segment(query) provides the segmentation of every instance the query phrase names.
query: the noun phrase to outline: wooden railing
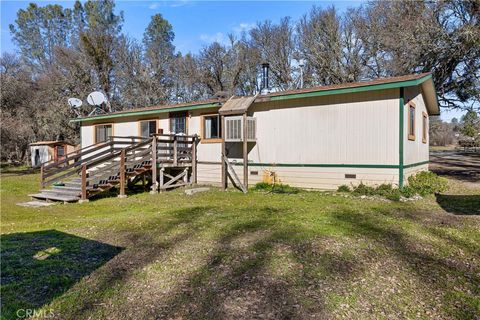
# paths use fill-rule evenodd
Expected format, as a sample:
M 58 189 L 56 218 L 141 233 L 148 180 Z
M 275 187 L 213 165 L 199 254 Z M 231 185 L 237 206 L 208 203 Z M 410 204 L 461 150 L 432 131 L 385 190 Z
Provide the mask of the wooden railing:
M 82 198 L 86 196 L 87 188 L 91 188 L 103 181 L 107 181 L 113 177 L 125 177 L 125 170 L 147 162 L 151 165 L 152 177 L 157 177 L 157 168 L 159 164 L 164 167 L 191 167 L 193 182 L 196 182 L 196 146 L 198 142 L 198 136 L 163 134 L 146 138 L 129 136 L 125 137 L 115 136 L 102 143 L 86 147 L 66 155 L 63 161 L 46 163 L 41 168 L 41 187 L 44 188 L 57 182 L 64 181 L 79 177 L 82 188 Z M 157 188 L 156 178 L 151 189 Z

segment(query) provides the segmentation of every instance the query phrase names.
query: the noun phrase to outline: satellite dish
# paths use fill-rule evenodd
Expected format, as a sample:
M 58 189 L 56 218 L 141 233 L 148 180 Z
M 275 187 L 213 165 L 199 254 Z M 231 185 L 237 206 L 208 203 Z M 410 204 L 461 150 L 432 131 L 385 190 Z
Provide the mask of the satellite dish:
M 103 103 L 107 103 L 107 100 L 105 96 L 102 92 L 96 91 L 94 91 L 88 95 L 87 100 L 88 103 L 93 106 L 99 106 L 103 104 Z
M 81 100 L 77 98 L 69 98 L 68 101 L 69 106 L 72 108 L 80 108 L 82 105 L 82 100 Z

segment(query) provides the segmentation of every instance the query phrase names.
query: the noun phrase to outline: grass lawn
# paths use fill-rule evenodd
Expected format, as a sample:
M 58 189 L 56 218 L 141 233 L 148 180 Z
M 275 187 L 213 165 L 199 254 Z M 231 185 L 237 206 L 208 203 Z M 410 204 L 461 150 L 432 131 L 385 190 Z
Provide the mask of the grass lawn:
M 334 193 L 302 192 L 295 194 L 271 194 L 253 191 L 246 195 L 234 190 L 227 192 L 214 191 L 187 196 L 180 190 L 154 195 L 143 193 L 132 195 L 126 199 L 104 198 L 84 204 L 57 205 L 35 209 L 20 207 L 16 203 L 28 200 L 27 194 L 38 190 L 38 174 L 12 172 L 2 176 L 1 195 L 1 289 L 2 319 L 15 319 L 17 309 L 36 309 L 37 313 L 61 319 L 144 319 L 161 318 L 220 319 L 285 318 L 394 319 L 478 319 L 480 312 L 480 185 L 451 180 L 452 189 L 444 195 L 406 203 L 343 197 Z

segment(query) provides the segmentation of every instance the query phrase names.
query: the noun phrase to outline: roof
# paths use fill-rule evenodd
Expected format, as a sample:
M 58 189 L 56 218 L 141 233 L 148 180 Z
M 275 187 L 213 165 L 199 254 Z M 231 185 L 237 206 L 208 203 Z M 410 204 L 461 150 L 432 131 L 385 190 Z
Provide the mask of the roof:
M 430 115 L 439 115 L 439 108 L 436 93 L 431 73 L 422 73 L 395 77 L 381 78 L 372 80 L 323 86 L 303 89 L 274 92 L 265 95 L 234 98 L 236 106 L 230 106 L 229 109 L 236 108 L 244 108 L 247 100 L 240 98 L 254 98 L 253 102 L 257 103 L 282 100 L 303 98 L 328 95 L 353 93 L 378 90 L 397 88 L 421 85 L 423 93 L 427 96 L 426 99 L 427 108 Z M 182 111 L 209 108 L 217 108 L 227 101 L 226 99 L 209 99 L 211 100 L 198 101 L 194 102 L 155 106 L 128 110 L 101 115 L 72 119 L 71 122 L 81 122 L 108 119 L 131 116 L 139 116 L 169 112 L 174 111 Z
M 232 98 L 225 102 L 219 110 L 220 115 L 226 115 L 241 114 L 245 113 L 255 100 L 257 96 L 256 94 L 255 96 L 241 97 Z
M 48 141 L 39 141 L 31 143 L 30 142 L 30 146 L 48 145 L 52 145 L 65 144 L 71 145 L 73 146 L 74 144 L 64 141 L 54 140 L 50 140 Z

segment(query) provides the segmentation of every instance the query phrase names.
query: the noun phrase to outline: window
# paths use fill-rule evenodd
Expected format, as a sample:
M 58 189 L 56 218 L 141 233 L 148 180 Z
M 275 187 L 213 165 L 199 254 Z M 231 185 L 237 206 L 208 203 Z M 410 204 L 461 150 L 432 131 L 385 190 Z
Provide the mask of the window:
M 409 107 L 408 129 L 408 139 L 411 140 L 415 140 L 415 104 L 412 102 L 409 103 Z
M 157 132 L 157 121 L 155 120 L 149 120 L 145 121 L 141 121 L 140 124 L 140 136 L 143 137 L 147 138 L 149 137 Z
M 186 122 L 187 113 L 185 112 L 178 112 L 174 113 L 170 113 L 170 132 L 175 134 L 182 133 L 187 133 Z
M 221 137 L 221 125 L 220 116 L 218 115 L 206 115 L 202 117 L 203 130 L 202 131 L 202 139 L 205 143 L 206 140 L 210 140 L 209 142 L 215 142 L 211 140 L 214 140 L 217 142 Z
M 422 141 L 423 143 L 427 143 L 428 124 L 428 116 L 424 111 L 422 114 Z
M 112 124 L 105 124 L 101 125 L 96 125 L 95 128 L 95 143 L 98 143 L 107 141 L 112 135 Z
M 63 157 L 65 154 L 65 147 L 63 146 L 57 146 L 57 156 L 59 157 Z

